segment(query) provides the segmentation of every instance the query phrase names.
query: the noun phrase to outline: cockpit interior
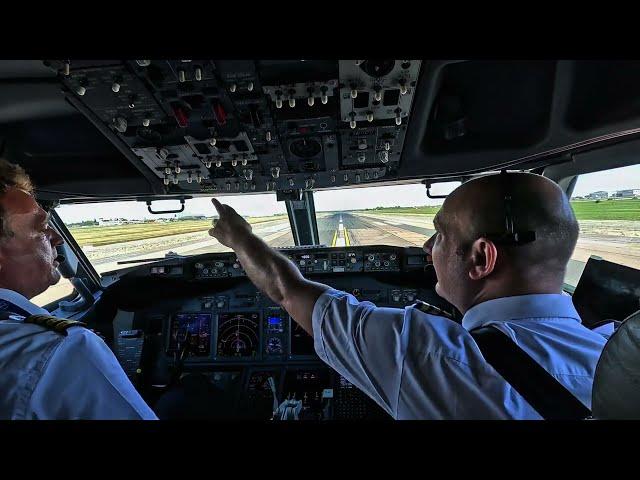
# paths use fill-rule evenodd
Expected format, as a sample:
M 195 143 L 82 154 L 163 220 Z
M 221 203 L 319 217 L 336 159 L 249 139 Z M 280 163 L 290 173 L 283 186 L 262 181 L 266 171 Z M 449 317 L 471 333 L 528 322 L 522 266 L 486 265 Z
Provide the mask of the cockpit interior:
M 50 222 L 66 241 L 59 247 L 61 282 L 42 295 L 39 304 L 57 316 L 85 322 L 102 335 L 136 389 L 161 419 L 188 418 L 273 420 L 391 420 L 384 410 L 318 358 L 312 338 L 250 281 L 236 255 L 207 234 L 216 213 L 210 198 L 228 203 L 248 219 L 255 233 L 292 260 L 304 276 L 383 307 L 404 308 L 420 301 L 457 322 L 461 312 L 435 293 L 436 275 L 421 245 L 433 234 L 433 216 L 452 188 L 476 177 L 505 170 L 533 172 L 556 181 L 571 199 L 581 224 L 581 236 L 564 285 L 590 329 L 625 318 L 640 308 L 640 61 L 551 60 L 217 60 L 0 60 L 0 156 L 23 167 L 34 181 L 38 202 L 51 213 Z M 302 401 L 297 408 L 281 408 L 288 398 Z

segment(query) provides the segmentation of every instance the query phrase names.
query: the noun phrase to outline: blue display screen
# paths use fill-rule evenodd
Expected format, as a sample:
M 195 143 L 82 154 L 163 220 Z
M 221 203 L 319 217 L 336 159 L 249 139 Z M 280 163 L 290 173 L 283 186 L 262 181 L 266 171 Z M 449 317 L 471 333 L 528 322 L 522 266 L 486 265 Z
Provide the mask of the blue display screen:
M 267 327 L 268 333 L 282 333 L 284 330 L 283 321 L 281 317 L 277 316 L 269 316 L 267 322 Z

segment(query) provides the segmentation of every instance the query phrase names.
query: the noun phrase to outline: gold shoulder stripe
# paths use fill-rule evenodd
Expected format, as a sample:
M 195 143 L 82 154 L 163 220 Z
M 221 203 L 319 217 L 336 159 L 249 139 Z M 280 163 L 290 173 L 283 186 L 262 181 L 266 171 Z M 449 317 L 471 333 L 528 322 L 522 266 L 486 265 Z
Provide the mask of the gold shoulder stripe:
M 86 324 L 83 322 L 65 319 L 62 319 L 48 315 L 40 314 L 32 315 L 24 319 L 24 323 L 29 323 L 36 324 L 60 334 L 67 335 L 67 329 L 68 329 L 74 326 L 79 326 L 86 327 Z

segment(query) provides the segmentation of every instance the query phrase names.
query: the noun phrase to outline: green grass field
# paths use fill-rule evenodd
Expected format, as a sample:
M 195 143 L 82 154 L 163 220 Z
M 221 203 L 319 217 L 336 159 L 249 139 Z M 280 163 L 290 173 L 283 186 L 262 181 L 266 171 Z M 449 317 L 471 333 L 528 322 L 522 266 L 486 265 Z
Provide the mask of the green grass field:
M 101 246 L 137 240 L 147 239 L 179 234 L 184 234 L 205 231 L 211 228 L 211 220 L 185 220 L 176 222 L 160 223 L 151 223 L 105 226 L 69 227 L 70 232 L 81 247 L 86 245 Z M 287 215 L 276 215 L 269 217 L 251 217 L 247 219 L 251 224 L 286 219 Z
M 594 200 L 580 200 L 572 201 L 571 204 L 578 220 L 617 220 L 640 221 L 640 199 L 622 199 L 620 200 L 602 200 L 598 203 Z M 421 207 L 397 207 L 366 210 L 361 212 L 377 214 L 418 214 L 435 215 L 441 206 L 423 206 Z
M 571 204 L 578 220 L 617 220 L 640 221 L 640 199 L 624 199 L 622 200 L 602 200 L 597 204 L 595 200 L 582 200 L 572 201 Z

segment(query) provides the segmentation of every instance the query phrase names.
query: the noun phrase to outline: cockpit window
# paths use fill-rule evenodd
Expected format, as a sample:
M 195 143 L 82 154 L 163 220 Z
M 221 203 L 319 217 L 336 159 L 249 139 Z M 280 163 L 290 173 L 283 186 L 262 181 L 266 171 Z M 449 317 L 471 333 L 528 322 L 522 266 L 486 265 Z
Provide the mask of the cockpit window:
M 576 285 L 590 256 L 594 255 L 614 263 L 640 269 L 640 164 L 625 167 L 579 175 L 572 194 L 571 203 L 580 226 L 580 234 L 576 248 L 568 265 L 565 283 L 571 286 Z
M 433 219 L 445 199 L 435 199 L 427 198 L 424 184 L 407 184 L 390 186 L 343 189 L 316 192 L 314 198 L 320 243 L 329 246 L 367 245 L 380 244 L 396 246 L 422 246 L 426 240 L 435 233 Z M 458 186 L 458 181 L 450 184 L 435 184 L 431 190 L 431 195 L 445 195 Z
M 102 273 L 136 265 L 132 261 L 161 259 L 173 253 L 180 255 L 190 255 L 231 250 L 207 234 L 216 215 L 210 196 L 185 200 L 185 210 L 180 213 L 154 215 L 149 212 L 145 203 L 133 201 L 61 205 L 55 210 L 98 273 Z M 295 245 L 284 202 L 276 202 L 276 194 L 256 194 L 252 195 L 217 197 L 223 202 L 234 208 L 252 224 L 253 231 L 270 245 L 279 247 Z M 153 210 L 162 210 L 179 207 L 177 200 L 152 204 Z

